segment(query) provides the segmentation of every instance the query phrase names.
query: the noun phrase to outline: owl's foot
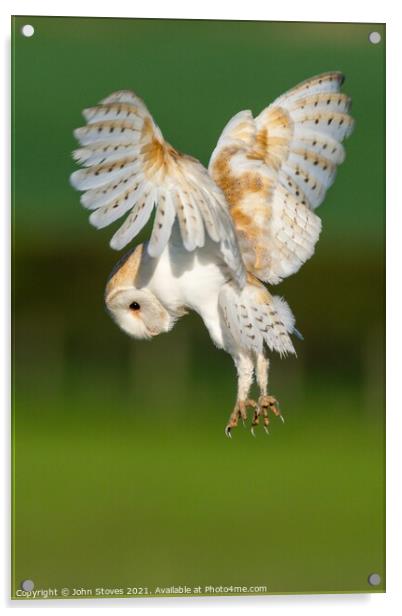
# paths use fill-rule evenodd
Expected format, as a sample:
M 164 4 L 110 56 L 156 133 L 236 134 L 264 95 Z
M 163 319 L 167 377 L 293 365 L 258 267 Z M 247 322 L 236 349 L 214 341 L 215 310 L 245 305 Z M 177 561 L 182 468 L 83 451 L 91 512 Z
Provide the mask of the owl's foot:
M 231 437 L 231 430 L 238 425 L 238 421 L 241 417 L 244 425 L 247 419 L 247 407 L 251 407 L 257 411 L 258 405 L 253 399 L 248 399 L 243 401 L 238 400 L 231 415 L 230 415 L 228 423 L 225 429 L 226 436 Z
M 261 395 L 258 400 L 258 404 L 254 412 L 251 431 L 254 437 L 254 427 L 259 424 L 262 415 L 263 421 L 263 426 L 266 433 L 269 434 L 269 430 L 268 427 L 270 422 L 269 415 L 270 410 L 275 416 L 279 417 L 284 423 L 284 419 L 279 409 L 279 403 L 273 396 L 265 395 Z

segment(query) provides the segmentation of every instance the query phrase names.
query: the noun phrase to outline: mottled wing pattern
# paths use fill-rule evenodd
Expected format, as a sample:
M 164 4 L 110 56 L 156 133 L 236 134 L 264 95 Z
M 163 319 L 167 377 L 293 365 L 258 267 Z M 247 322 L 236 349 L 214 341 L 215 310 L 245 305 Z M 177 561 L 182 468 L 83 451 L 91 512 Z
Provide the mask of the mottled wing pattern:
M 244 349 L 248 349 L 257 353 L 262 353 L 264 342 L 271 350 L 275 350 L 282 355 L 295 352 L 290 336 L 294 329 L 294 317 L 287 303 L 277 295 L 273 297 L 263 285 L 254 277 L 248 275 L 249 283 L 242 289 L 232 282 L 227 283 L 223 286 L 219 296 L 219 304 L 223 320 L 227 331 L 235 343 Z
M 212 177 L 225 194 L 237 232 L 246 268 L 261 280 L 273 284 L 296 272 L 313 253 L 321 228 L 321 221 L 313 210 L 322 203 L 327 190 L 334 181 L 337 166 L 344 160 L 344 149 L 341 142 L 351 133 L 353 121 L 349 114 L 350 99 L 340 91 L 344 76 L 337 72 L 330 72 L 307 80 L 281 96 L 254 118 L 250 111 L 239 112 L 226 126 L 211 157 L 209 170 Z
M 127 215 L 123 223 L 114 234 L 110 243 L 113 248 L 119 250 L 128 244 L 148 222 L 155 208 L 155 214 L 148 252 L 153 257 L 159 256 L 169 240 L 174 222 L 177 218 L 184 247 L 190 251 L 204 245 L 206 233 L 214 242 L 219 242 L 223 258 L 240 284 L 244 284 L 245 272 L 236 234 L 224 196 L 199 161 L 189 156 L 181 154 L 165 141 L 160 130 L 154 122 L 142 100 L 130 91 L 119 91 L 101 101 L 97 106 L 84 110 L 83 114 L 87 122 L 86 126 L 76 129 L 74 133 L 81 147 L 73 153 L 74 158 L 83 168 L 71 174 L 71 184 L 83 193 L 80 200 L 84 207 L 92 211 L 90 221 L 96 228 L 102 228 Z

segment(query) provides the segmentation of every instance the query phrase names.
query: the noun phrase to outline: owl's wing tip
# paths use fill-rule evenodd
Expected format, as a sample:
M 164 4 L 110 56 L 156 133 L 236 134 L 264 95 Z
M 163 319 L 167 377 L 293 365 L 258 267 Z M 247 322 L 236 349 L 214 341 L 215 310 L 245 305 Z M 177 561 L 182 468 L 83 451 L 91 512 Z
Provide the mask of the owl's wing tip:
M 122 249 L 125 245 L 118 239 L 114 236 L 113 236 L 109 242 L 109 246 L 114 250 L 118 251 Z

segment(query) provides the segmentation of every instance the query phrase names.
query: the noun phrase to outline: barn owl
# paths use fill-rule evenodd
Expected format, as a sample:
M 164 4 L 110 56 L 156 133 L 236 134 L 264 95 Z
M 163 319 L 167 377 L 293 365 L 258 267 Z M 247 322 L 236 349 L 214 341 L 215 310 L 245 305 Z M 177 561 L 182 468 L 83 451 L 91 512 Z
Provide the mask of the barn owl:
M 191 309 L 200 315 L 215 345 L 231 354 L 237 370 L 237 398 L 224 431 L 230 436 L 240 420 L 247 421 L 247 411 L 251 408 L 251 430 L 260 423 L 268 432 L 271 415 L 282 418 L 277 399 L 268 392 L 269 349 L 283 355 L 296 352 L 291 336 L 298 334 L 291 309 L 283 298 L 271 294 L 264 284 L 275 285 L 298 270 L 312 255 L 321 230 L 321 221 L 315 212 L 334 180 L 337 167 L 344 159 L 343 139 L 351 133 L 353 121 L 349 114 L 350 98 L 340 91 L 344 78 L 340 72 L 328 72 L 304 81 L 275 100 L 254 118 L 250 110 L 238 112 L 226 125 L 212 154 L 207 170 L 197 159 L 179 152 L 166 141 L 142 100 L 131 91 L 116 91 L 97 105 L 82 111 L 87 124 L 73 132 L 81 147 L 73 152 L 73 158 L 83 167 L 70 175 L 73 187 L 83 192 L 80 203 L 91 212 L 89 220 L 97 228 L 102 228 L 127 215 L 109 243 L 113 249 L 120 250 L 129 244 L 154 215 L 150 241 L 132 248 L 116 265 L 106 284 L 105 304 L 113 320 L 129 337 L 147 339 L 170 330 L 178 319 Z M 255 374 L 259 392 L 256 401 L 248 396 Z

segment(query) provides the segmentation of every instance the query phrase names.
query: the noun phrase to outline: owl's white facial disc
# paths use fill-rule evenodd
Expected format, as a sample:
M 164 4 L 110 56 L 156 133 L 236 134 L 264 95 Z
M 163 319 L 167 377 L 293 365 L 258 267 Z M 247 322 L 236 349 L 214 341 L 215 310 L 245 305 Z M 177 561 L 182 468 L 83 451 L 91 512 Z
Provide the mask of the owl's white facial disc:
M 167 311 L 151 291 L 145 288 L 137 289 L 133 287 L 115 289 L 106 299 L 106 305 L 109 312 L 114 320 L 121 329 L 129 335 L 138 339 L 144 339 L 149 338 L 163 332 L 167 332 L 173 326 L 173 320 Z

